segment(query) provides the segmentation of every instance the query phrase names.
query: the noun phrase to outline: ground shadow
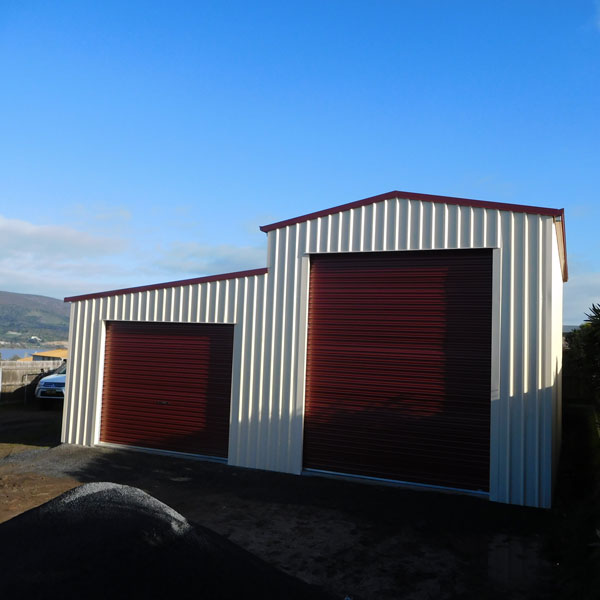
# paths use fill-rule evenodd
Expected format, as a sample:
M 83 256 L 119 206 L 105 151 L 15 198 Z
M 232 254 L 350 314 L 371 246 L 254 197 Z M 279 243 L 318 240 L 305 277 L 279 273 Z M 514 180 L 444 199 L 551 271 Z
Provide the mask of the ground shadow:
M 60 444 L 62 416 L 62 400 L 58 400 L 47 410 L 40 410 L 37 404 L 0 404 L 0 444 L 12 444 L 28 446 L 49 447 L 54 447 Z
M 550 598 L 546 576 L 537 576 L 547 567 L 544 561 L 538 564 L 539 540 L 552 528 L 552 515 L 547 511 L 492 503 L 480 498 L 433 492 L 427 492 L 312 476 L 300 476 L 231 467 L 224 464 L 122 450 L 104 449 L 68 473 L 82 482 L 109 481 L 138 487 L 202 525 L 213 527 L 235 540 L 238 530 L 244 530 L 248 536 L 265 537 L 271 546 L 298 547 L 306 544 L 317 528 L 328 529 L 332 518 L 342 520 L 353 534 L 353 548 L 338 548 L 329 554 L 329 544 L 315 544 L 311 550 L 314 564 L 324 565 L 329 575 L 319 585 L 327 585 L 329 579 L 370 571 L 373 562 L 387 561 L 396 567 L 397 593 L 419 583 L 418 578 L 444 581 L 448 574 L 436 573 L 435 563 L 410 573 L 400 566 L 406 557 L 427 564 L 429 554 L 452 557 L 452 568 L 461 569 L 457 576 L 469 591 L 465 598 Z M 522 596 L 514 592 L 518 584 L 529 590 Z M 287 527 L 282 521 L 302 525 Z M 524 563 L 524 553 L 532 558 Z M 533 596 L 529 588 L 536 585 Z

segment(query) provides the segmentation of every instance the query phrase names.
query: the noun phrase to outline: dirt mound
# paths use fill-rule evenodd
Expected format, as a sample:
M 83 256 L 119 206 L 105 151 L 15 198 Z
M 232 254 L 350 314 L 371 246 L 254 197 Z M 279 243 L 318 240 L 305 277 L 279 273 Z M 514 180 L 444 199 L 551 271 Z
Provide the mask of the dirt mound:
M 3 573 L 1 587 L 5 597 L 40 598 L 48 599 L 125 597 L 132 598 L 190 598 L 212 600 L 251 598 L 274 599 L 325 599 L 329 597 L 317 589 L 281 572 L 209 530 L 190 523 L 180 514 L 137 488 L 111 483 L 92 483 L 80 486 L 39 507 L 22 514 L 0 525 L 0 563 Z

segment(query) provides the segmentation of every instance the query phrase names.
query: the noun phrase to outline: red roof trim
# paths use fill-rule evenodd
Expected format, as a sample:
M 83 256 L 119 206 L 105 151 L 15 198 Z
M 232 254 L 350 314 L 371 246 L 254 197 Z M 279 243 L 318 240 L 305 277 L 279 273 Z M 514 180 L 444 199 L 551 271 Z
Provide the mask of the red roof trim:
M 73 302 L 113 296 L 139 292 L 149 291 L 212 282 L 221 281 L 254 276 L 263 275 L 268 272 L 268 268 L 258 268 L 260 269 L 249 270 L 217 275 L 175 281 L 144 286 L 134 287 L 70 297 L 65 297 L 64 302 Z
M 562 217 L 564 211 L 560 209 L 555 209 L 477 200 L 399 191 L 392 191 L 387 193 L 371 197 L 293 218 L 260 227 L 261 231 L 266 233 L 273 230 L 319 218 L 382 201 L 397 198 L 474 207 L 525 213 L 558 217 Z

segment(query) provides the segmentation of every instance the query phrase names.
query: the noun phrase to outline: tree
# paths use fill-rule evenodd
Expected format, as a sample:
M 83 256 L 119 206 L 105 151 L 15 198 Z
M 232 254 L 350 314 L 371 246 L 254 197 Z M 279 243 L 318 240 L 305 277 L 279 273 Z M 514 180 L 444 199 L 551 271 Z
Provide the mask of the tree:
M 586 313 L 586 317 L 585 321 L 590 324 L 591 330 L 591 336 L 597 350 L 600 350 L 600 305 L 591 304 L 590 313 Z
M 593 303 L 583 325 L 565 335 L 566 347 L 563 358 L 564 390 L 566 399 L 600 401 L 600 306 Z

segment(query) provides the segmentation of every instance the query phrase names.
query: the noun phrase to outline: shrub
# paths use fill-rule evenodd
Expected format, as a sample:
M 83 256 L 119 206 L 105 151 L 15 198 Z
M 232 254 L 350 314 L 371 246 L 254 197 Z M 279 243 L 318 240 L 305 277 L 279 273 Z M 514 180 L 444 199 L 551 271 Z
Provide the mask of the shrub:
M 563 360 L 563 367 L 564 395 L 566 400 L 587 401 L 593 401 L 600 402 L 600 305 L 591 304 L 590 312 L 586 316 L 584 324 L 578 328 L 566 334 L 565 338 L 566 344 Z

